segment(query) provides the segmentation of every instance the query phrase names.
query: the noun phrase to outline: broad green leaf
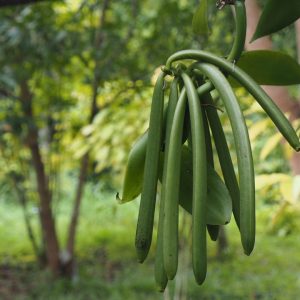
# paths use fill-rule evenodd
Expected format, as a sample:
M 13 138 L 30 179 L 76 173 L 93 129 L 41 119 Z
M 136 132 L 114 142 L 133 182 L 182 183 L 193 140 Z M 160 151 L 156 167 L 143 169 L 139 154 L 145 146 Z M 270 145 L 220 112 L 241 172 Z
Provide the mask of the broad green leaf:
M 300 17 L 300 0 L 290 0 L 286 1 L 282 0 L 268 0 L 264 8 L 259 20 L 256 30 L 252 39 L 252 41 L 264 36 L 278 31 L 289 25 L 295 21 Z
M 208 168 L 208 195 L 206 220 L 207 224 L 214 225 L 223 225 L 230 222 L 232 211 L 232 205 L 230 195 L 225 185 L 219 176 L 210 165 Z M 141 192 L 142 188 L 147 139 L 147 133 L 141 138 L 139 139 L 132 149 L 130 153 L 125 176 L 124 183 L 124 187 L 122 199 L 118 199 L 121 203 L 125 203 L 135 199 Z M 192 168 L 193 170 L 192 154 L 187 146 L 183 146 L 182 151 L 181 171 L 179 199 L 179 203 L 187 212 L 192 213 Z M 163 169 L 163 154 L 161 155 L 159 176 L 161 181 Z
M 129 154 L 127 162 L 125 175 L 123 183 L 123 191 L 121 199 L 118 196 L 118 201 L 122 204 L 133 200 L 140 195 L 142 189 L 144 174 L 144 167 L 147 148 L 148 130 L 136 141 Z M 166 105 L 164 109 L 163 124 L 163 133 L 165 132 L 167 108 Z M 161 140 L 164 141 L 164 135 Z
M 231 198 L 226 186 L 223 182 L 219 176 L 209 164 L 208 167 L 208 191 L 207 208 L 206 223 L 212 225 L 223 225 L 229 223 L 231 218 L 232 210 L 232 205 Z M 187 146 L 183 146 L 182 151 L 181 171 L 180 188 L 179 203 L 187 212 L 192 213 L 192 192 L 193 178 L 192 172 L 193 166 L 192 157 L 192 153 Z
M 259 50 L 255 51 L 244 52 L 237 64 L 238 68 L 239 67 L 247 73 L 260 85 L 291 85 L 300 83 L 300 65 L 292 58 L 288 55 L 277 51 Z
M 209 32 L 208 21 L 208 9 L 207 0 L 200 0 L 200 3 L 193 17 L 192 24 L 193 30 L 195 34 L 204 36 L 208 36 Z

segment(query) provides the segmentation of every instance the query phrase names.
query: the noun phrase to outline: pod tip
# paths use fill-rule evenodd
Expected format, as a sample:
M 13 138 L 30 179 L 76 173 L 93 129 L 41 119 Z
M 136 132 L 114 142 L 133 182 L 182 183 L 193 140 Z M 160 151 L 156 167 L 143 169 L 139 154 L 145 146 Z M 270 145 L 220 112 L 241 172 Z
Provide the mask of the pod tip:
M 249 248 L 244 248 L 244 253 L 245 255 L 250 256 L 252 252 L 254 247 L 249 247 L 251 248 L 247 247 Z
M 144 243 L 142 247 L 140 247 L 140 244 L 136 242 L 136 250 L 137 258 L 139 263 L 143 263 L 147 257 L 148 256 L 149 248 L 150 247 L 146 247 L 146 246 Z
M 157 288 L 158 292 L 163 293 L 164 293 L 166 286 L 157 286 Z
M 143 264 L 143 263 L 145 259 L 140 258 L 142 257 L 137 257 L 137 259 L 138 263 Z
M 206 271 L 205 271 L 200 274 L 196 274 L 194 270 L 194 276 L 196 281 L 198 285 L 202 285 L 204 282 L 206 278 Z

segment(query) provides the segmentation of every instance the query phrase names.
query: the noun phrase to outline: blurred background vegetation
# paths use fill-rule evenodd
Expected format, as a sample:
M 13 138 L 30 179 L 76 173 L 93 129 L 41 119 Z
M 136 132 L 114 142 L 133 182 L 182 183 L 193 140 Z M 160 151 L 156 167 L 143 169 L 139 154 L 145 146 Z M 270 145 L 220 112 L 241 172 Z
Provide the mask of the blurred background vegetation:
M 189 248 L 190 244 L 189 235 L 190 218 L 182 213 L 180 266 L 179 273 L 163 295 L 156 292 L 153 275 L 154 255 L 152 251 L 145 265 L 138 265 L 135 258 L 134 239 L 138 207 L 138 200 L 125 205 L 118 205 L 116 195 L 122 188 L 122 179 L 128 152 L 134 141 L 147 127 L 153 81 L 157 70 L 174 51 L 187 48 L 201 48 L 225 56 L 230 48 L 234 29 L 230 7 L 218 12 L 212 4 L 210 18 L 211 34 L 207 40 L 192 34 L 191 21 L 198 1 L 177 0 L 159 1 L 66 0 L 62 1 L 38 1 L 34 4 L 12 5 L 15 1 L 0 2 L 0 276 L 0 299 L 141 299 L 296 299 L 300 291 L 300 237 L 300 160 L 287 145 L 281 142 L 281 137 L 262 111 L 242 89 L 236 91 L 248 122 L 256 169 L 258 234 L 256 248 L 250 258 L 243 255 L 236 229 L 230 223 L 226 228 L 219 243 L 209 243 L 209 266 L 207 280 L 202 287 L 195 286 L 190 265 Z M 300 40 L 299 22 L 268 38 L 268 44 L 297 58 L 297 44 Z M 300 98 L 299 87 L 295 86 L 285 91 L 291 106 L 281 108 L 290 115 L 295 128 L 299 128 Z M 231 136 L 228 120 L 223 114 L 223 123 L 230 141 Z

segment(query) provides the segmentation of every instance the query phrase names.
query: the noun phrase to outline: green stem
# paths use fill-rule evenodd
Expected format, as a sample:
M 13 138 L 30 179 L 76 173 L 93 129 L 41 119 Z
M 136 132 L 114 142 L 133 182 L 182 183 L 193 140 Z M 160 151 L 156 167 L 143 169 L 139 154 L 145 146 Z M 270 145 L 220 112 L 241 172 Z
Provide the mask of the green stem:
M 247 21 L 245 5 L 244 0 L 236 0 L 235 3 L 235 22 L 236 28 L 235 33 L 235 37 L 232 49 L 227 58 L 228 61 L 236 63 L 239 59 L 241 55 L 244 48 L 246 36 Z

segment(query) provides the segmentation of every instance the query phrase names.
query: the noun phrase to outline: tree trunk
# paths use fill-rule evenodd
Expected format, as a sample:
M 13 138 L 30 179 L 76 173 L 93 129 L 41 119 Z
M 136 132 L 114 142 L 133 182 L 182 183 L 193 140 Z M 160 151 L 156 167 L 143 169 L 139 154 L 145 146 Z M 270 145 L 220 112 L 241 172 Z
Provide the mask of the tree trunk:
M 251 43 L 249 43 L 255 31 L 261 12 L 261 10 L 256 0 L 249 0 L 245 1 L 247 13 L 247 18 L 248 24 L 247 28 L 246 49 L 249 50 L 267 49 L 268 50 L 272 49 L 272 42 L 269 36 L 263 37 Z M 292 121 L 300 117 L 300 103 L 291 98 L 288 92 L 287 88 L 283 87 L 275 86 L 262 86 L 269 96 L 270 96 L 283 112 L 289 113 L 290 119 Z M 294 153 L 290 161 L 290 166 L 292 171 L 295 175 L 300 174 L 300 153 Z M 300 22 L 298 21 L 296 25 L 298 30 L 297 39 L 298 37 L 298 53 L 300 58 Z
M 30 150 L 33 167 L 35 172 L 38 194 L 40 202 L 40 206 L 39 210 L 43 237 L 45 241 L 45 246 L 48 266 L 54 275 L 58 275 L 60 270 L 59 247 L 55 226 L 51 205 L 52 196 L 48 184 L 48 179 L 45 172 L 44 164 L 42 160 L 38 139 L 38 132 L 34 122 L 34 118 L 32 108 L 32 95 L 29 89 L 27 81 L 23 81 L 21 84 L 21 93 L 20 97 L 22 104 L 24 115 L 29 119 L 28 127 L 28 131 L 26 143 Z
M 74 250 L 75 244 L 76 232 L 80 211 L 80 207 L 81 203 L 86 179 L 88 170 L 89 158 L 89 151 L 82 157 L 81 163 L 74 202 L 72 214 L 69 226 L 67 243 L 66 247 L 66 251 L 64 252 L 63 271 L 66 277 L 70 277 L 73 275 L 75 267 Z M 91 124 L 95 116 L 99 111 L 97 107 L 98 88 L 100 83 L 99 61 L 95 57 L 95 65 L 93 82 L 92 89 L 92 97 L 91 101 L 90 114 L 88 124 Z M 106 14 L 110 0 L 105 0 L 103 3 L 100 15 L 99 26 L 95 36 L 94 47 L 99 51 L 102 45 L 104 37 L 102 31 L 104 24 L 105 26 Z
M 16 191 L 16 195 L 19 200 L 20 203 L 23 211 L 23 215 L 25 223 L 27 234 L 35 255 L 41 266 L 42 264 L 43 266 L 43 259 L 41 255 L 41 252 L 38 246 L 30 221 L 30 217 L 28 213 L 27 207 L 27 203 L 28 203 L 25 190 L 20 186 L 22 184 L 13 176 L 11 176 L 11 181 L 15 191 Z

